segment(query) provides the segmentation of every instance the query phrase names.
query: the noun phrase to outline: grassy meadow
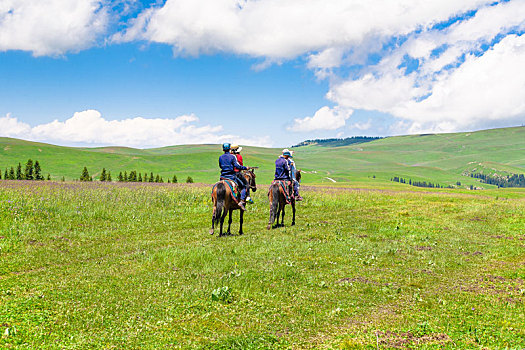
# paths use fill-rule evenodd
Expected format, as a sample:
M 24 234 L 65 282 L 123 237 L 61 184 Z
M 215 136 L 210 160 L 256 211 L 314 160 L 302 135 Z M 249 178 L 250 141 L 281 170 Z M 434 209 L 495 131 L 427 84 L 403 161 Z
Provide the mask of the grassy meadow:
M 210 186 L 203 185 L 140 184 L 0 181 L 0 349 L 160 349 L 169 348 L 202 349 L 373 349 L 402 348 L 445 349 L 521 349 L 525 347 L 525 190 L 513 189 L 479 191 L 423 190 L 397 184 L 385 189 L 362 189 L 303 187 L 304 202 L 298 204 L 297 225 L 291 228 L 289 207 L 284 227 L 267 231 L 268 205 L 264 181 L 245 217 L 245 234 L 219 238 L 208 234 L 211 220 Z M 238 230 L 236 212 L 232 232 Z

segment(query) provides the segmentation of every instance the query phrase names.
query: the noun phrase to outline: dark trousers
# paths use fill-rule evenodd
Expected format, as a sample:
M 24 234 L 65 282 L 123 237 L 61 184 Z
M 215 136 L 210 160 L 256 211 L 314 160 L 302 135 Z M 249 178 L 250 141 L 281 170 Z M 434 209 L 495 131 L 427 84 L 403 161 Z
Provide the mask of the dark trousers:
M 241 195 L 241 200 L 245 200 L 246 198 L 247 190 L 247 186 L 248 184 L 245 178 L 239 173 L 241 172 L 237 172 L 235 175 L 235 179 L 234 180 L 238 187 Z
M 236 182 L 239 186 L 240 189 L 247 188 L 248 188 L 248 182 L 242 174 L 241 172 L 238 172 L 234 175 L 236 175 Z

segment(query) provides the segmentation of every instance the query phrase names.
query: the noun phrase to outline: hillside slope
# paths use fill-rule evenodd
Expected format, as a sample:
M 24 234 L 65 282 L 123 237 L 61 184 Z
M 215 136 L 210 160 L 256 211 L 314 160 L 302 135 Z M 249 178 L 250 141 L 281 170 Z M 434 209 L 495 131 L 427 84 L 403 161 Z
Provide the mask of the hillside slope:
M 502 173 L 525 173 L 525 127 L 515 127 L 465 133 L 418 135 L 391 137 L 361 144 L 338 147 L 327 147 L 312 145 L 294 148 L 297 165 L 305 171 L 304 183 L 328 183 L 333 184 L 332 180 L 344 184 L 383 184 L 396 175 L 420 181 L 431 181 L 446 185 L 460 181 L 465 184 L 478 184 L 477 180 L 461 175 L 467 172 L 480 171 Z M 180 182 L 190 175 L 198 182 L 213 183 L 218 177 L 217 157 L 221 154 L 220 145 L 185 145 L 143 150 L 121 147 L 83 148 L 63 147 L 8 138 L 0 138 L 0 169 L 15 167 L 20 161 L 23 165 L 29 158 L 41 162 L 44 175 L 51 174 L 52 178 L 57 180 L 64 176 L 69 180 L 78 178 L 83 167 L 87 166 L 91 174 L 97 176 L 103 167 L 111 171 L 114 179 L 120 171 L 158 172 L 166 180 L 176 174 Z M 269 183 L 273 174 L 273 163 L 281 149 L 252 147 L 244 147 L 243 154 L 247 165 L 261 167 L 257 172 L 259 183 Z

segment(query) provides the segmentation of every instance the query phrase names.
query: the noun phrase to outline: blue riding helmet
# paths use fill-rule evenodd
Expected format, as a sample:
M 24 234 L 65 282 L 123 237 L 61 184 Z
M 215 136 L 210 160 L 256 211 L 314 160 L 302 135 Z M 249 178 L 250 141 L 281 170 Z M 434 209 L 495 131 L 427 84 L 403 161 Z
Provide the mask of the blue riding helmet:
M 222 147 L 223 151 L 227 152 L 228 151 L 230 150 L 231 146 L 231 144 L 229 143 L 223 143 Z

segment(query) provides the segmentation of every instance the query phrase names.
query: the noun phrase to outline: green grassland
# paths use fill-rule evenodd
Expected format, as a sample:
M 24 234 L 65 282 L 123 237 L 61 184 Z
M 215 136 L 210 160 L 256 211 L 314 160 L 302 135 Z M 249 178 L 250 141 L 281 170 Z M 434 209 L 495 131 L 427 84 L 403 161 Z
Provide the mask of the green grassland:
M 245 234 L 219 238 L 208 234 L 211 218 L 210 186 L 194 185 L 0 181 L 0 348 L 27 349 L 323 349 L 376 349 L 399 348 L 438 349 L 521 349 L 525 347 L 525 192 L 522 188 L 478 191 L 439 190 L 422 191 L 359 189 L 304 187 L 305 201 L 298 205 L 297 225 L 267 231 L 268 205 L 264 188 L 255 193 L 255 202 L 245 216 Z M 290 223 L 289 210 L 285 222 Z
M 295 148 L 295 157 L 298 167 L 304 170 L 303 183 L 308 184 L 330 184 L 336 186 L 377 188 L 390 187 L 390 179 L 395 176 L 453 186 L 459 180 L 465 187 L 472 185 L 482 188 L 495 188 L 490 185 L 480 184 L 478 180 L 462 175 L 467 171 L 481 171 L 500 174 L 525 172 L 525 127 L 516 127 L 465 133 L 403 136 L 392 137 L 361 144 L 339 147 L 328 147 L 313 145 Z M 217 157 L 221 154 L 219 145 L 194 145 L 176 146 L 145 150 L 119 147 L 91 148 L 69 148 L 0 137 L 0 170 L 26 162 L 29 157 L 40 161 L 45 177 L 49 172 L 55 181 L 64 176 L 67 180 L 78 179 L 85 165 L 96 178 L 104 167 L 112 172 L 114 181 L 119 171 L 158 172 L 166 180 L 176 174 L 180 181 L 191 175 L 196 182 L 213 183 L 218 177 Z M 273 175 L 273 162 L 280 153 L 280 149 L 245 147 L 243 152 L 246 165 L 259 166 L 258 177 L 259 183 L 269 183 Z M 408 185 L 397 185 L 404 189 Z M 335 183 L 326 178 L 334 179 Z

